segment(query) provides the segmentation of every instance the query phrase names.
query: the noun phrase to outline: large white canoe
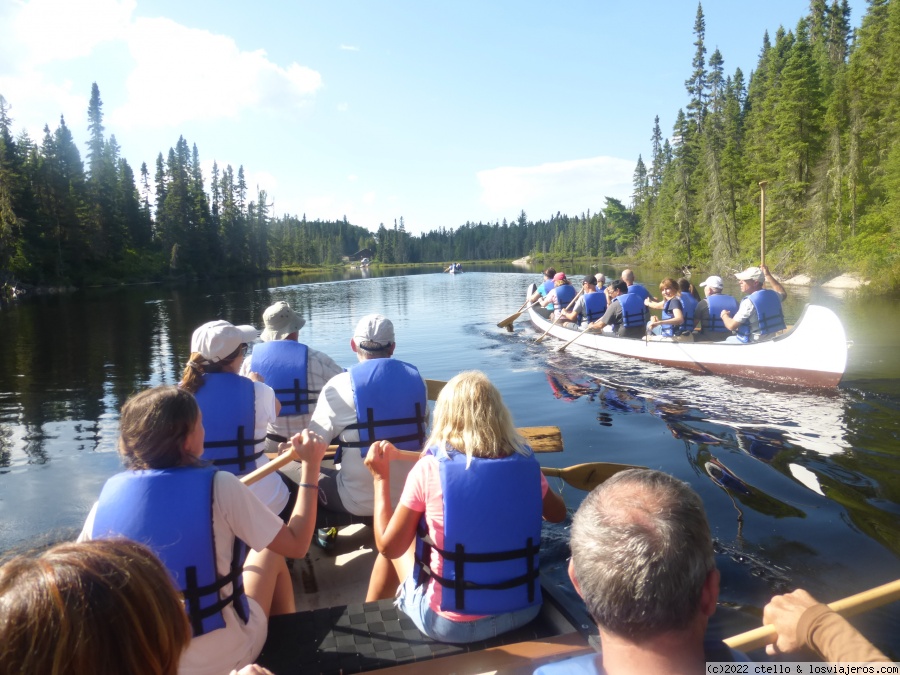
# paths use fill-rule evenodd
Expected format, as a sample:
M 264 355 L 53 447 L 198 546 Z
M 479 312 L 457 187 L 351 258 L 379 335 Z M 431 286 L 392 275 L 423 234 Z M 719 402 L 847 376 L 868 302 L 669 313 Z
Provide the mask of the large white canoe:
M 835 387 L 839 384 L 847 365 L 848 345 L 845 330 L 838 316 L 826 306 L 808 304 L 793 327 L 772 339 L 749 344 L 731 344 L 704 342 L 678 342 L 621 338 L 613 335 L 593 333 L 584 334 L 567 349 L 592 349 L 700 372 L 766 381 L 782 384 L 812 387 Z M 551 327 L 552 320 L 548 319 L 544 310 L 532 306 L 528 311 L 531 320 L 537 329 L 566 342 L 577 336 L 580 332 L 558 325 Z M 534 289 L 533 285 L 529 290 L 529 298 Z

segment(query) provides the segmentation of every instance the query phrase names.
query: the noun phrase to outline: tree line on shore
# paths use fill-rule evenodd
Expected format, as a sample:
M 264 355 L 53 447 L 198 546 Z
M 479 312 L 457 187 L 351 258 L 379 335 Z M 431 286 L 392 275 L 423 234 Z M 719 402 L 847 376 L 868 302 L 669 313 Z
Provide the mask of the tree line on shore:
M 640 221 L 639 251 L 647 262 L 670 260 L 674 251 L 683 263 L 707 262 L 714 268 L 739 267 L 758 259 L 760 242 L 760 181 L 766 181 L 766 260 L 773 266 L 789 272 L 803 270 L 815 277 L 851 269 L 900 287 L 896 242 L 900 223 L 900 6 L 899 0 L 870 0 L 859 29 L 851 32 L 848 0 L 811 0 L 809 11 L 792 30 L 778 29 L 773 40 L 764 35 L 758 62 L 748 81 L 740 69 L 725 76 L 723 55 L 717 48 L 706 61 L 705 21 L 701 5 L 696 12 L 693 71 L 685 83 L 690 102 L 676 116 L 671 142 L 663 139 L 657 116 L 652 130 L 649 162 L 639 155 L 634 175 L 633 209 Z
M 208 182 L 201 171 L 198 147 L 181 138 L 149 168 L 144 161 L 136 175 L 113 136 L 105 137 L 100 89 L 94 83 L 87 112 L 89 139 L 84 163 L 64 118 L 38 142 L 23 131 L 14 136 L 10 104 L 0 95 L 0 267 L 4 278 L 33 284 L 72 285 L 170 277 L 251 274 L 275 268 L 338 264 L 345 255 L 370 247 L 382 263 L 410 263 L 517 258 L 528 255 L 606 259 L 619 255 L 664 266 L 695 265 L 723 269 L 751 264 L 759 255 L 759 181 L 767 180 L 767 262 L 784 273 L 802 269 L 814 275 L 853 269 L 900 287 L 896 245 L 900 211 L 900 0 L 871 0 L 859 30 L 851 32 L 848 0 L 815 0 L 793 30 L 777 29 L 774 42 L 765 34 L 757 67 L 747 79 L 739 68 L 725 76 L 724 57 L 718 49 L 706 60 L 705 21 L 701 4 L 696 10 L 693 70 L 685 83 L 689 99 L 686 108 L 678 111 L 671 138 L 664 138 L 657 115 L 652 129 L 649 159 L 638 156 L 631 205 L 607 196 L 602 210 L 533 221 L 523 211 L 513 221 L 466 223 L 454 230 L 441 228 L 417 235 L 408 234 L 402 217 L 374 232 L 346 221 L 307 220 L 306 216 L 274 215 L 265 189 L 249 195 L 243 168 L 213 166 Z

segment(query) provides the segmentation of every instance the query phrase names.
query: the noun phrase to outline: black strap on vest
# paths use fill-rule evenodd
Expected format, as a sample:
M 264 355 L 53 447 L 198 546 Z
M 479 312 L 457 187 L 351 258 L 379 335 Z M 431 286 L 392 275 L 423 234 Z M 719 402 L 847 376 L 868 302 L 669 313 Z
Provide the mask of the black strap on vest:
M 375 421 L 373 408 L 367 408 L 367 420 L 349 425 L 344 429 L 368 430 L 370 440 L 364 441 L 340 441 L 333 461 L 338 464 L 341 460 L 343 448 L 368 448 L 373 442 L 385 440 L 395 444 L 412 441 L 418 441 L 420 447 L 424 446 L 425 440 L 425 417 L 420 403 L 416 401 L 415 406 L 416 417 L 384 420 Z M 393 436 L 385 436 L 376 432 L 377 427 L 405 425 L 408 424 L 416 424 L 416 433 L 412 434 Z
M 294 407 L 295 414 L 300 414 L 300 408 L 304 405 L 314 405 L 317 401 L 320 390 L 301 389 L 299 378 L 293 379 L 293 387 L 280 389 L 274 389 L 276 396 L 285 394 L 293 396 L 293 401 L 287 402 L 282 402 L 282 407 L 290 406 Z M 285 416 L 283 409 L 279 416 Z
M 423 445 L 425 440 L 425 419 L 421 410 L 421 405 L 418 401 L 415 405 L 416 411 L 416 417 L 384 420 L 375 421 L 373 408 L 367 408 L 367 418 L 365 422 L 348 425 L 344 430 L 355 429 L 366 429 L 371 440 L 351 442 L 342 441 L 341 446 L 351 448 L 369 447 L 376 440 L 385 440 L 395 443 L 417 440 Z M 376 432 L 377 427 L 406 425 L 415 424 L 417 428 L 416 433 L 400 436 L 384 437 Z
M 212 460 L 212 465 L 219 466 L 234 464 L 238 464 L 240 474 L 244 473 L 251 463 L 255 469 L 255 463 L 264 453 L 264 449 L 260 449 L 257 453 L 248 454 L 247 449 L 263 443 L 265 439 L 245 439 L 244 430 L 244 424 L 237 427 L 237 438 L 233 440 L 212 441 L 204 442 L 204 448 L 210 449 L 214 448 L 231 447 L 236 447 L 237 451 L 237 455 L 232 458 L 224 458 Z
M 454 551 L 448 551 L 438 548 L 427 534 L 420 523 L 418 532 L 422 543 L 421 558 L 417 548 L 415 562 L 418 569 L 417 584 L 421 585 L 429 579 L 433 579 L 443 587 L 454 591 L 457 610 L 465 610 L 465 590 L 505 590 L 523 585 L 527 585 L 528 601 L 533 603 L 540 574 L 535 561 L 540 550 L 540 542 L 535 545 L 533 539 L 529 537 L 524 548 L 508 551 L 485 553 L 467 553 L 461 543 L 456 545 Z M 500 582 L 486 584 L 465 580 L 465 563 L 478 563 L 499 562 L 521 558 L 526 560 L 527 570 L 525 574 Z M 455 579 L 438 576 L 431 568 L 429 562 L 432 551 L 436 551 L 446 563 L 453 563 Z
M 186 570 L 186 587 L 182 592 L 194 637 L 204 634 L 202 620 L 220 612 L 229 604 L 234 604 L 235 610 L 241 620 L 246 624 L 250 620 L 242 601 L 244 590 L 242 578 L 243 566 L 243 543 L 235 538 L 230 570 L 228 574 L 205 586 L 199 586 L 197 576 L 197 570 L 195 566 L 189 566 Z M 228 596 L 221 598 L 215 603 L 205 608 L 200 607 L 201 597 L 216 594 L 228 583 L 232 583 L 232 591 Z

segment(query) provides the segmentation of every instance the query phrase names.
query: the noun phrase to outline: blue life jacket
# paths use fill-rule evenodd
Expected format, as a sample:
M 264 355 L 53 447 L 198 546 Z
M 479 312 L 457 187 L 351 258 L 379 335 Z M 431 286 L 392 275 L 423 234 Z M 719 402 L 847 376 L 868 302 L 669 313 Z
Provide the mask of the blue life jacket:
M 709 326 L 702 326 L 702 333 L 730 333 L 731 331 L 726 327 L 721 318 L 721 312 L 727 309 L 732 317 L 735 315 L 738 309 L 738 304 L 735 298 L 729 295 L 719 294 L 715 294 L 707 297 L 707 301 L 709 309 Z
M 550 280 L 545 281 L 538 286 L 538 291 L 541 297 L 545 297 L 554 287 L 554 283 L 555 283 L 553 279 L 548 279 Z M 554 310 L 554 305 L 552 302 L 545 306 L 547 310 Z
M 761 289 L 748 296 L 756 311 L 758 320 L 758 329 L 761 336 L 783 330 L 786 326 L 783 315 L 780 296 L 775 291 L 767 289 Z M 753 333 L 750 322 L 743 322 L 738 330 L 738 337 L 741 342 L 749 342 Z
M 684 318 L 684 323 L 680 326 L 676 328 L 676 334 L 688 334 L 692 332 L 694 327 L 694 318 L 696 307 L 698 302 L 690 292 L 681 291 L 680 296 Z
M 254 439 L 255 427 L 255 393 L 253 380 L 231 373 L 208 373 L 203 376 L 204 385 L 194 394 L 202 413 L 205 435 L 203 459 L 236 475 L 241 476 L 255 469 L 257 461 L 264 451 L 264 439 Z
M 583 318 L 589 323 L 599 320 L 603 315 L 607 308 L 607 298 L 605 292 L 599 291 L 584 295 L 585 314 Z M 582 317 L 579 315 L 579 324 Z
M 421 585 L 431 579 L 443 587 L 441 610 L 478 615 L 494 615 L 518 610 L 540 604 L 539 555 L 543 506 L 540 485 L 540 467 L 533 455 L 525 456 L 518 453 L 500 459 L 472 458 L 470 466 L 466 469 L 467 455 L 455 450 L 430 448 L 439 464 L 444 514 L 444 548 L 438 550 L 428 535 L 424 515 L 419 526 L 416 550 L 417 583 Z M 443 571 L 440 577 L 430 566 L 432 549 L 443 557 Z
M 642 304 L 644 299 L 650 298 L 650 293 L 644 285 L 640 284 L 634 284 L 628 287 L 628 293 L 638 295 L 641 299 Z
M 674 310 L 670 308 L 671 304 L 677 298 L 670 298 L 664 302 L 661 314 L 661 319 L 666 320 L 674 318 Z M 677 327 L 671 324 L 660 324 L 661 336 L 672 338 L 674 335 L 679 332 Z M 682 315 L 684 312 L 682 304 Z
M 247 546 L 236 537 L 229 574 L 221 578 L 217 572 L 214 534 L 212 520 L 215 469 L 211 467 L 177 467 L 168 469 L 127 471 L 114 475 L 105 483 L 99 498 L 91 535 L 95 539 L 121 536 L 146 545 L 160 558 L 183 595 L 194 637 L 225 627 L 222 609 L 232 603 L 239 618 L 246 623 L 250 615 L 242 578 L 243 565 L 248 551 Z M 232 589 L 228 596 L 220 598 L 219 591 L 230 582 Z
M 570 284 L 566 284 L 555 287 L 558 308 L 561 310 L 565 309 L 577 294 L 576 289 Z
M 644 300 L 639 293 L 630 293 L 621 294 L 614 299 L 622 305 L 622 311 L 623 327 L 628 328 L 642 326 L 644 325 Z
M 293 340 L 275 340 L 256 345 L 252 355 L 252 368 L 264 377 L 264 382 L 272 387 L 281 405 L 279 417 L 311 413 L 310 405 L 315 405 L 319 392 L 308 390 L 307 372 L 308 346 Z
M 427 396 L 425 385 L 415 366 L 393 358 L 376 358 L 360 362 L 349 368 L 358 423 L 350 425 L 345 429 L 358 429 L 360 441 L 356 442 L 341 441 L 334 462 L 339 462 L 344 448 L 359 448 L 364 458 L 370 445 L 377 440 L 391 441 L 397 448 L 411 450 L 422 450 L 426 437 Z

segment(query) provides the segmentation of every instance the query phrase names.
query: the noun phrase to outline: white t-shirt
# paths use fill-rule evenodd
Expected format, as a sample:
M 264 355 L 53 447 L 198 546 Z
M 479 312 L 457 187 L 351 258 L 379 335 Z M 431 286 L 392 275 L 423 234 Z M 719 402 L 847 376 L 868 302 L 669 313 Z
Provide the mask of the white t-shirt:
M 345 428 L 357 422 L 350 372 L 343 372 L 332 378 L 322 389 L 309 428 L 327 440 L 338 438 L 347 442 L 359 442 L 358 430 Z M 374 511 L 374 491 L 372 475 L 365 465 L 359 448 L 348 448 L 344 450 L 336 481 L 340 499 L 347 511 L 355 515 L 372 515 Z M 414 463 L 406 461 L 394 461 L 391 465 L 390 479 L 391 503 L 396 507 L 407 476 Z
M 286 506 L 290 495 L 287 487 L 281 478 L 276 473 L 272 473 L 253 484 L 249 488 L 257 498 L 275 514 L 279 514 Z M 266 435 L 268 425 L 277 419 L 275 404 L 276 399 L 274 390 L 266 384 L 259 382 L 254 382 L 255 400 L 255 420 L 254 439 L 263 439 Z M 256 468 L 266 465 L 269 461 L 264 454 L 256 461 Z M 254 452 L 264 448 L 262 444 L 254 447 Z
M 281 520 L 261 503 L 237 477 L 227 471 L 220 471 L 215 474 L 213 487 L 214 493 L 212 513 L 217 572 L 224 577 L 229 573 L 235 535 L 257 552 L 265 549 L 280 531 L 283 524 Z M 237 615 L 232 604 L 228 604 L 223 610 L 226 627 L 192 639 L 179 664 L 179 675 L 222 675 L 253 662 L 259 654 L 266 639 L 268 620 L 259 604 L 249 597 L 250 619 L 245 625 Z M 78 541 L 90 540 L 97 508 L 96 502 L 88 516 Z M 220 590 L 220 598 L 231 594 L 231 583 Z

